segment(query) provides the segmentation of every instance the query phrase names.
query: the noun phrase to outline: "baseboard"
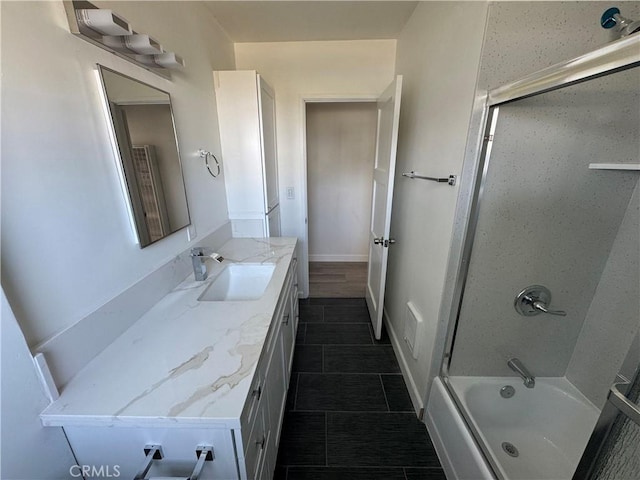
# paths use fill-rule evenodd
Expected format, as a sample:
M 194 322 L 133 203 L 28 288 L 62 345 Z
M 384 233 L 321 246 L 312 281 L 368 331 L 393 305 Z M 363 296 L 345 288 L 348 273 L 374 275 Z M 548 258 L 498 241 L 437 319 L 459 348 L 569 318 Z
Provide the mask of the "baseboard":
M 309 254 L 309 261 L 312 262 L 366 262 L 368 261 L 368 255 L 336 255 L 314 254 Z
M 408 389 L 409 394 L 416 413 L 419 418 L 423 416 L 424 408 L 424 402 L 419 391 L 401 347 L 400 338 L 393 329 L 392 324 L 389 319 L 387 311 L 383 307 L 383 322 L 388 333 L 403 376 Z

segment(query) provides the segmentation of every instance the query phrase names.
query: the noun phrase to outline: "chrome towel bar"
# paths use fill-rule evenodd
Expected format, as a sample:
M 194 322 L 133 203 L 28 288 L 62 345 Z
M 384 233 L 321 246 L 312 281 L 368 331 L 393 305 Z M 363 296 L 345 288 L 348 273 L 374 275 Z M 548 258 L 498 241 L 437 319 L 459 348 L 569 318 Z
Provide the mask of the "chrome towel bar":
M 448 183 L 448 185 L 453 186 L 456 184 L 456 175 L 449 175 L 448 178 L 444 178 L 430 177 L 417 174 L 413 171 L 412 171 L 408 173 L 403 173 L 402 176 L 407 177 L 413 179 L 420 179 L 434 181 L 440 183 Z

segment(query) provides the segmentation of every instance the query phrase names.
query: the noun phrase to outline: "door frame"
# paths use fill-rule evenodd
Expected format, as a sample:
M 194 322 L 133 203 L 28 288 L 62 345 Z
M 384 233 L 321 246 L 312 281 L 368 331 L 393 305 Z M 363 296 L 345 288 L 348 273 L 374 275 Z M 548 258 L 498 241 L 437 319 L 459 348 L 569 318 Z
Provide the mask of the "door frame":
M 346 95 L 328 94 L 324 95 L 312 94 L 302 94 L 299 103 L 301 111 L 302 165 L 300 182 L 301 188 L 300 195 L 302 206 L 299 221 L 302 226 L 301 230 L 301 243 L 299 253 L 300 297 L 305 298 L 309 297 L 309 251 L 308 242 L 309 238 L 308 213 L 308 198 L 307 169 L 308 165 L 307 152 L 307 124 L 306 107 L 308 103 L 374 103 L 378 100 L 378 95 Z

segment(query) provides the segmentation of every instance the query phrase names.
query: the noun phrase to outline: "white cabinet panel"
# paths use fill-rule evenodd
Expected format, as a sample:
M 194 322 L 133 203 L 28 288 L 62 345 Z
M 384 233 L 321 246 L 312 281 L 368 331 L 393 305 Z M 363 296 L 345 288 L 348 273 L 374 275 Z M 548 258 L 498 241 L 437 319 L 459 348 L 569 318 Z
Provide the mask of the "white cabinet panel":
M 216 71 L 214 78 L 225 182 L 230 220 L 234 223 L 237 219 L 240 225 L 250 219 L 259 221 L 263 227 L 260 236 L 270 236 L 268 221 L 266 214 L 278 204 L 278 164 L 276 138 L 275 94 L 272 88 L 254 71 Z M 280 232 L 279 216 L 272 219 L 271 232 Z M 242 229 L 238 229 L 241 236 L 245 236 Z

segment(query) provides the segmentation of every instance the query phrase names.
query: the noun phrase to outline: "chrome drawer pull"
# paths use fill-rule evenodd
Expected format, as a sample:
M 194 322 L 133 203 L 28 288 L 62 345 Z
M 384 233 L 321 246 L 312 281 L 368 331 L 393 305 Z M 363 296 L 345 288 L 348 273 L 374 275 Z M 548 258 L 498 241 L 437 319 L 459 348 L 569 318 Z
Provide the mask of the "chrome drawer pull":
M 144 480 L 148 472 L 151 467 L 154 460 L 160 460 L 164 457 L 161 445 L 153 445 L 152 444 L 144 446 L 145 459 L 143 464 L 139 472 L 135 475 L 134 480 Z
M 290 315 L 288 314 L 284 316 L 283 319 L 282 323 L 285 325 L 288 325 L 289 323 L 289 319 Z
M 134 478 L 134 480 L 144 480 L 152 465 L 154 460 L 159 460 L 164 458 L 162 447 L 159 445 L 146 445 L 144 449 L 146 457 L 143 465 L 141 469 Z M 213 461 L 214 457 L 213 446 L 199 445 L 196 449 L 197 462 L 190 476 L 184 480 L 198 480 L 200 476 L 206 461 Z
M 198 459 L 193 471 L 187 480 L 198 480 L 203 468 L 206 461 L 213 461 L 214 459 L 213 447 L 211 446 L 199 445 L 196 449 L 196 454 Z
M 257 399 L 260 399 L 261 393 L 261 386 L 259 386 L 251 392 L 253 397 L 257 397 Z
M 260 446 L 261 451 L 263 449 L 264 449 L 265 444 L 266 440 L 266 436 L 265 438 L 264 434 L 261 440 L 255 442 L 256 444 L 256 445 Z

